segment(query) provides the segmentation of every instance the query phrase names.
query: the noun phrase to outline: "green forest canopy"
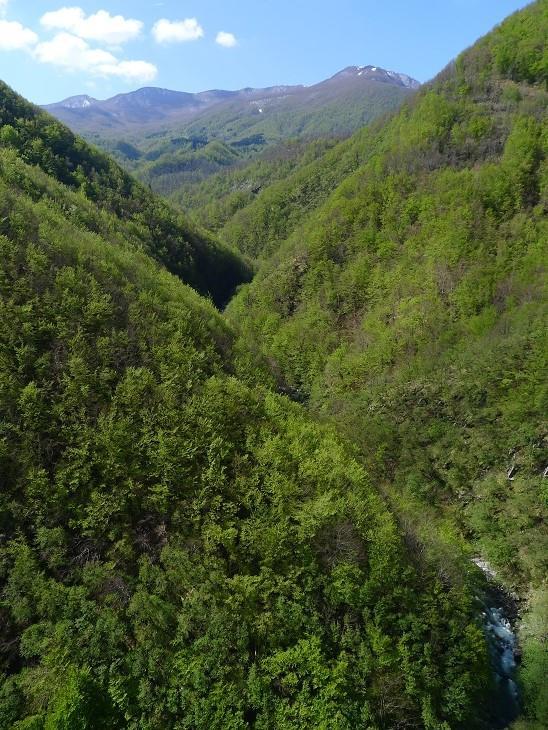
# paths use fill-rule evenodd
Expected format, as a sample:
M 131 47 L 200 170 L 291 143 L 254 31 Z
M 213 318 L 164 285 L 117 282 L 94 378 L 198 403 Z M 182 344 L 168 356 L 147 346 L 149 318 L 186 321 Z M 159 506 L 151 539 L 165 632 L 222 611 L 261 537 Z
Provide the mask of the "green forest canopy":
M 478 547 L 522 594 L 532 591 L 524 630 L 522 683 L 527 727 L 541 730 L 548 716 L 542 691 L 546 653 L 543 647 L 546 491 L 542 487 L 546 351 L 543 263 L 546 259 L 546 2 L 540 1 L 512 17 L 463 56 L 392 118 L 298 164 L 286 184 L 267 187 L 235 216 L 242 230 L 254 226 L 241 250 L 262 259 L 255 280 L 232 300 L 225 319 L 201 293 L 221 304 L 251 274 L 239 255 L 188 223 L 96 151 L 2 86 L 0 90 L 0 475 L 1 664 L 0 727 L 13 728 L 423 728 L 444 730 L 493 727 L 491 669 L 477 601 L 478 579 L 463 540 Z

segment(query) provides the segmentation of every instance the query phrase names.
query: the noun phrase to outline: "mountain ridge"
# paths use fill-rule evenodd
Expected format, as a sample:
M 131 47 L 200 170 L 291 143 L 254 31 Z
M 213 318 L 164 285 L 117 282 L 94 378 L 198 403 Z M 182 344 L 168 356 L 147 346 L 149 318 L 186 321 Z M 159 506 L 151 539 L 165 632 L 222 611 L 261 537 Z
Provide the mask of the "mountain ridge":
M 299 99 L 305 104 L 318 94 L 329 92 L 338 84 L 345 88 L 348 84 L 366 89 L 368 85 L 383 85 L 407 91 L 416 90 L 421 84 L 406 74 L 386 70 L 378 66 L 367 65 L 363 66 L 349 66 L 330 77 L 311 85 L 277 85 L 261 88 L 246 87 L 235 90 L 211 89 L 195 93 L 148 86 L 100 100 L 85 94 L 75 95 L 58 102 L 42 105 L 44 109 L 79 132 L 92 131 L 120 131 L 125 128 L 168 122 L 191 122 L 203 113 L 231 102 L 252 103 L 260 100 L 266 104 L 274 104 L 288 97 Z
M 246 93 L 267 91 L 284 93 L 290 90 L 306 89 L 315 87 L 344 75 L 349 75 L 354 72 L 359 76 L 376 74 L 376 79 L 385 82 L 390 82 L 416 89 L 422 85 L 419 81 L 406 74 L 371 65 L 350 65 L 323 80 L 310 84 L 281 84 L 263 87 L 243 87 L 239 89 L 231 90 L 214 88 L 196 92 L 191 92 L 169 89 L 165 87 L 149 86 L 140 87 L 132 91 L 120 93 L 102 100 L 84 94 L 72 95 L 60 101 L 41 105 L 45 109 L 61 106 L 72 108 L 70 104 L 73 100 L 85 99 L 95 104 L 100 104 L 124 97 L 140 96 L 145 92 L 154 92 L 160 95 L 164 95 L 202 97 L 212 94 L 234 95 Z M 387 79 L 382 78 L 386 73 Z

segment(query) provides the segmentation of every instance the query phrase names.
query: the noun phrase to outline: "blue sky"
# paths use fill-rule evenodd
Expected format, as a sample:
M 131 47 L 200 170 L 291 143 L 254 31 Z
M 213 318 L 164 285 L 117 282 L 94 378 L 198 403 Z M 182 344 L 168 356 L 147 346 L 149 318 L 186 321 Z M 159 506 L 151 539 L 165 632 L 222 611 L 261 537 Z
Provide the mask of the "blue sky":
M 188 91 L 317 82 L 346 66 L 371 64 L 406 73 L 425 82 L 457 54 L 509 14 L 527 4 L 518 0 L 78 0 L 65 2 L 52 0 L 0 0 L 0 78 L 35 103 L 46 103 L 84 92 L 100 98 L 148 85 Z

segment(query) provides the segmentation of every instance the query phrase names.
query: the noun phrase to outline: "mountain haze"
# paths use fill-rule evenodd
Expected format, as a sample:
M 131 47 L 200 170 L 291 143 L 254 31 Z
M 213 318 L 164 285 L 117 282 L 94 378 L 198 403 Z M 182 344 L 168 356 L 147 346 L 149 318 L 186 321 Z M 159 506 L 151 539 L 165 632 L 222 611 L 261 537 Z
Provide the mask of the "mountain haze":
M 228 115 L 238 118 L 238 124 L 242 125 L 242 117 L 252 117 L 245 122 L 247 127 L 261 126 L 271 116 L 290 113 L 310 116 L 337 100 L 341 104 L 354 104 L 362 115 L 363 123 L 375 113 L 375 105 L 382 102 L 386 108 L 405 95 L 406 91 L 418 88 L 419 84 L 408 76 L 371 66 L 354 66 L 343 70 L 329 79 L 309 87 L 283 85 L 259 89 L 247 88 L 237 91 L 213 90 L 196 93 L 188 93 L 152 87 L 148 87 L 100 101 L 86 95 L 71 97 L 60 102 L 46 105 L 45 109 L 70 126 L 74 131 L 88 135 L 93 133 L 105 136 L 133 130 L 140 127 L 158 128 L 177 125 L 181 130 L 189 126 L 189 134 L 199 129 L 203 133 L 215 127 L 215 137 L 229 138 L 230 134 L 222 120 Z M 331 132 L 343 131 L 344 120 L 333 120 Z M 301 128 L 295 128 L 293 133 L 307 132 L 307 121 L 300 119 Z M 352 131 L 346 126 L 345 132 Z

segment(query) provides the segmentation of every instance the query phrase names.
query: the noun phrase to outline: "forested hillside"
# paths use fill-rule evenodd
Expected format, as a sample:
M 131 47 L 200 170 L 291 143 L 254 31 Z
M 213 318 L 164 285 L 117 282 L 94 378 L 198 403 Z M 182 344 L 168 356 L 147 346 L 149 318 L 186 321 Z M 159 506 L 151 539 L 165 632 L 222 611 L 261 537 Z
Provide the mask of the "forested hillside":
M 30 165 L 35 165 L 94 204 L 95 209 L 102 211 L 105 225 L 122 226 L 127 237 L 204 295 L 209 296 L 218 304 L 225 303 L 239 283 L 249 278 L 249 271 L 246 265 L 237 255 L 218 243 L 209 235 L 193 226 L 131 177 L 107 156 L 73 135 L 67 128 L 39 109 L 20 98 L 4 84 L 0 83 L 0 143 L 16 150 L 19 156 Z
M 219 184 L 223 185 L 234 168 L 234 184 L 242 180 L 242 170 L 248 168 L 248 179 L 253 180 L 258 170 L 253 160 L 272 162 L 278 152 L 281 163 L 287 159 L 287 148 L 302 146 L 307 142 L 347 136 L 369 122 L 396 109 L 420 84 L 409 77 L 373 66 L 350 67 L 313 86 L 282 86 L 234 91 L 216 90 L 191 94 L 155 88 L 145 88 L 102 101 L 85 96 L 74 97 L 44 108 L 116 158 L 122 166 L 155 191 L 171 199 L 177 207 L 197 220 L 204 220 L 203 212 L 195 209 L 211 203 Z M 208 185 L 208 178 L 217 174 L 217 180 Z M 272 167 L 271 183 L 275 180 L 276 167 Z
M 324 157 L 325 153 L 337 144 L 337 140 L 331 137 L 314 140 L 291 140 L 269 148 L 255 158 L 240 161 L 201 179 L 199 174 L 187 173 L 179 179 L 173 190 L 171 186 L 172 178 L 168 177 L 167 183 L 170 187 L 165 194 L 177 207 L 186 211 L 188 215 L 202 226 L 218 234 L 235 215 L 239 210 L 246 209 L 245 221 L 252 209 L 251 204 L 266 190 L 270 196 L 274 183 L 284 181 L 285 185 L 290 185 L 289 179 L 296 170 Z M 247 230 L 243 219 L 238 227 L 242 229 L 242 237 L 234 233 L 231 237 L 228 226 L 221 234 L 226 239 L 233 239 L 235 249 L 255 251 L 255 245 L 245 246 L 244 235 Z M 262 226 L 256 225 L 248 234 L 249 239 L 261 233 Z
M 426 551 L 450 572 L 454 530 L 495 567 L 501 579 L 524 597 L 522 680 L 531 727 L 548 726 L 545 685 L 546 568 L 548 555 L 546 469 L 547 356 L 546 263 L 548 251 L 546 146 L 548 3 L 542 0 L 510 18 L 455 61 L 386 123 L 375 125 L 327 153 L 326 159 L 342 159 L 352 150 L 360 150 L 355 169 L 338 184 L 336 167 L 319 162 L 290 176 L 285 192 L 281 183 L 267 190 L 226 224 L 226 239 L 234 243 L 242 229 L 242 250 L 268 254 L 252 284 L 244 288 L 228 308 L 229 319 L 240 328 L 236 347 L 239 372 L 254 381 L 258 367 L 276 386 L 306 404 L 319 418 L 334 421 L 358 446 L 371 474 L 384 489 L 416 551 Z M 322 190 L 322 169 L 335 171 Z M 314 193 L 300 196 L 308 183 Z
M 542 730 L 548 726 L 546 630 L 547 621 L 546 338 L 548 27 L 548 1 L 537 0 L 468 50 L 395 113 L 344 140 L 285 143 L 274 153 L 182 186 L 197 219 L 211 234 L 175 211 L 111 160 L 0 84 L 0 730 L 174 729 L 473 730 Z M 470 558 L 481 557 L 517 597 L 522 657 L 517 703 L 494 670 L 501 662 L 496 642 L 485 630 L 486 582 Z
M 141 202 L 174 222 L 174 214 L 104 159 L 4 88 L 0 93 L 4 110 L 16 109 L 2 129 L 0 156 L 0 577 L 0 677 L 0 727 L 18 729 L 151 728 L 300 728 L 489 727 L 494 693 L 486 643 L 478 615 L 475 576 L 464 569 L 455 583 L 411 555 L 398 527 L 360 461 L 359 454 L 329 426 L 312 421 L 301 406 L 259 385 L 246 385 L 234 376 L 233 332 L 213 306 L 157 262 L 155 228 L 135 224 Z M 76 158 L 89 166 L 79 185 Z M 64 162 L 50 137 L 63 138 Z M 133 188 L 113 188 L 112 174 Z M 107 167 L 102 176 L 91 173 L 102 160 Z

